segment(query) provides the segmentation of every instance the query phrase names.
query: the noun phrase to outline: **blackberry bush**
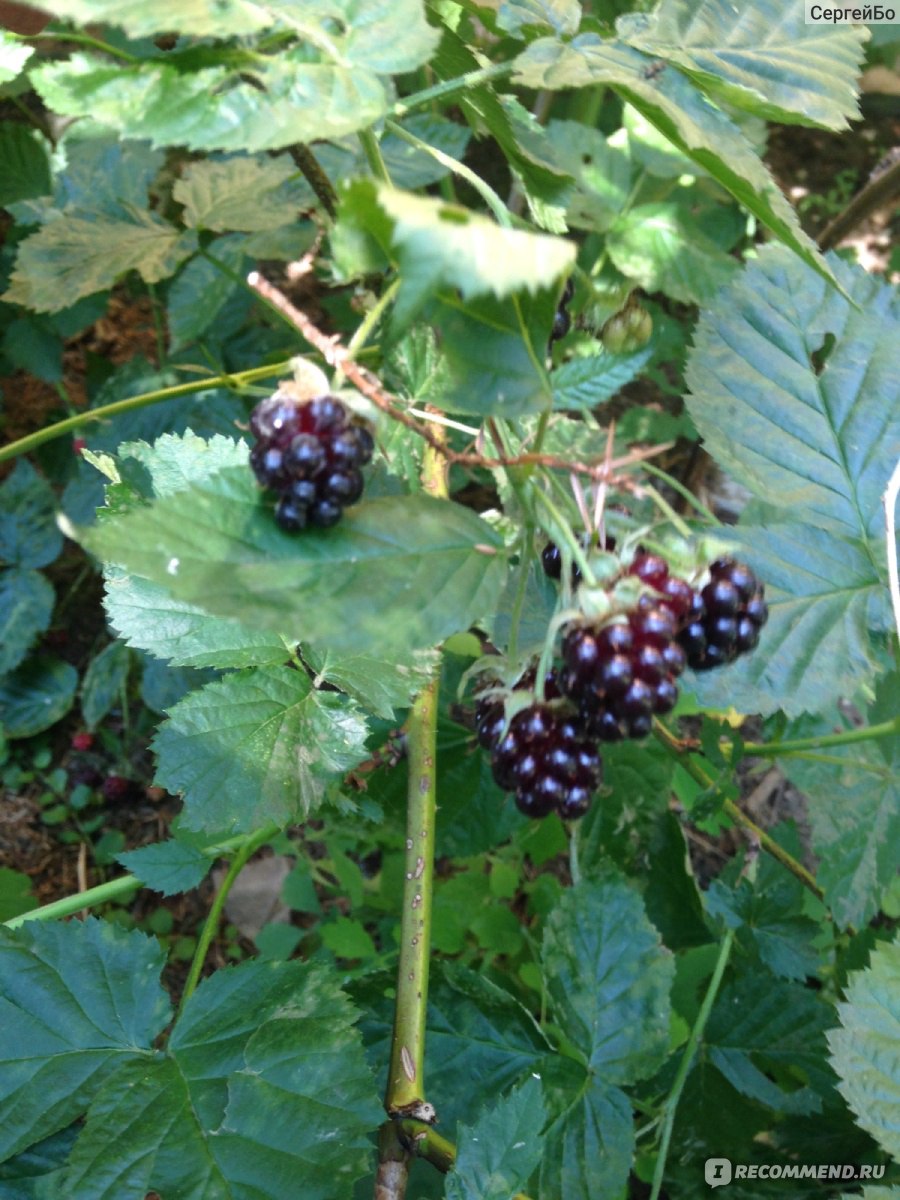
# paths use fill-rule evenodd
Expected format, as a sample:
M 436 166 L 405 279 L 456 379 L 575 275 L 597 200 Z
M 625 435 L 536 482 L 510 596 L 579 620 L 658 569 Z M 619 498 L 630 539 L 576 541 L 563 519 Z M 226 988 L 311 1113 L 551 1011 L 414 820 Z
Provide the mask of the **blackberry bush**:
M 250 428 L 257 441 L 250 453 L 250 465 L 260 485 L 280 495 L 274 510 L 276 523 L 287 532 L 297 532 L 310 525 L 322 528 L 332 526 L 340 519 L 344 507 L 356 502 L 362 496 L 364 481 L 360 468 L 371 460 L 374 448 L 373 437 L 364 426 L 351 422 L 348 410 L 337 398 L 327 395 L 301 403 L 280 391 L 257 404 L 251 415 Z

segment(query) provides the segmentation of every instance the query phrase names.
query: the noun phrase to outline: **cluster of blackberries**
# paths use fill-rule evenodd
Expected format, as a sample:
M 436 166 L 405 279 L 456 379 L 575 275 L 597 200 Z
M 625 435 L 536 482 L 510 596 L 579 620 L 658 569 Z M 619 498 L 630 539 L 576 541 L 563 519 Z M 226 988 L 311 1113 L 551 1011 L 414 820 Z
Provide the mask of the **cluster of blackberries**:
M 549 340 L 551 345 L 565 337 L 571 327 L 571 317 L 568 311 L 568 305 L 573 298 L 575 289 L 573 279 L 569 278 L 566 283 L 553 321 Z
M 753 649 L 759 640 L 760 631 L 768 617 L 768 607 L 764 598 L 764 588 L 749 567 L 733 559 L 720 559 L 710 564 L 710 580 L 699 594 L 700 600 L 699 611 L 693 614 L 679 635 L 679 640 L 686 653 L 688 663 L 694 670 L 707 670 L 733 661 L 736 657 Z
M 576 721 L 554 705 L 536 702 L 517 712 L 507 726 L 502 701 L 484 698 L 478 703 L 476 711 L 478 744 L 491 752 L 491 765 L 494 779 L 501 788 L 515 793 L 515 804 L 528 817 L 545 817 L 555 810 L 566 820 L 583 816 L 601 780 L 602 764 L 598 751 Z M 549 679 L 544 693 L 549 700 L 559 693 Z
M 284 393 L 277 392 L 256 406 L 250 417 L 250 428 L 257 441 L 250 453 L 250 463 L 259 484 L 280 494 L 274 513 L 278 525 L 287 532 L 302 531 L 308 524 L 326 528 L 338 522 L 344 506 L 358 501 L 365 485 L 360 468 L 371 460 L 374 448 L 373 436 L 363 426 L 350 423 L 348 409 L 337 399 L 329 394 L 303 403 Z

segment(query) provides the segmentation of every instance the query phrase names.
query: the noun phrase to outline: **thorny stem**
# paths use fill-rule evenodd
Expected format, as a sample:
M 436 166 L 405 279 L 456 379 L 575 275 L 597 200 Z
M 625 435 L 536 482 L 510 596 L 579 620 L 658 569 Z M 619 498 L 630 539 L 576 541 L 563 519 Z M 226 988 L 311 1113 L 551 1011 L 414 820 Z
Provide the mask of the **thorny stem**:
M 534 453 L 489 457 L 476 453 L 454 451 L 448 447 L 439 433 L 418 421 L 402 408 L 398 399 L 386 392 L 375 377 L 353 359 L 347 350 L 334 338 L 325 335 L 273 285 L 257 272 L 252 272 L 248 278 L 249 285 L 265 302 L 278 308 L 330 366 L 341 371 L 359 391 L 388 416 L 411 430 L 451 464 L 467 467 L 491 469 L 534 465 L 582 473 L 597 479 L 613 479 L 616 470 L 635 465 L 670 448 L 673 443 L 665 443 L 632 451 L 616 459 L 590 462 L 571 461 L 556 456 Z M 632 489 L 633 483 L 627 476 L 615 477 L 615 484 L 625 490 Z
M 768 853 L 778 861 L 820 900 L 824 900 L 824 893 L 812 874 L 796 859 L 750 818 L 729 798 L 723 796 L 723 809 L 732 820 L 751 834 Z M 658 739 L 694 780 L 706 789 L 719 790 L 715 780 L 707 773 L 662 722 L 654 719 L 654 733 Z
M 136 875 L 129 873 L 79 893 L 65 897 L 9 919 L 1 924 L 6 928 L 14 929 L 32 920 L 44 921 L 69 916 L 88 908 L 96 907 L 127 895 L 132 891 L 143 886 L 143 880 Z M 238 850 L 250 839 L 260 839 L 258 845 L 264 844 L 279 832 L 279 826 L 272 824 L 251 835 L 240 835 L 205 848 L 200 852 L 211 858 L 224 856 Z
M 212 904 L 198 941 L 184 988 L 179 1008 L 180 1013 L 197 986 L 209 947 L 217 931 L 226 900 L 235 881 L 251 856 L 273 836 L 271 830 L 268 826 L 249 837 L 233 858 Z
M 292 360 L 287 360 L 235 373 L 207 377 L 201 380 L 156 390 L 81 412 L 66 418 L 0 447 L 0 463 L 31 451 L 48 441 L 90 423 L 177 397 L 196 393 L 222 386 L 237 390 L 250 383 L 282 374 L 291 370 Z
M 431 948 L 431 922 L 436 820 L 436 735 L 440 669 L 415 700 L 407 726 L 408 749 L 408 790 L 404 880 L 396 997 L 388 1079 L 384 1104 L 389 1116 L 434 1114 L 425 1101 L 424 1065 L 429 968 Z M 379 1163 L 375 1188 L 375 1200 L 404 1200 L 407 1175 L 405 1154 L 398 1160 L 395 1134 L 383 1126 L 379 1140 Z M 448 496 L 447 461 L 433 450 L 426 450 L 421 479 L 426 492 L 441 498 Z
M 287 148 L 293 161 L 313 190 L 329 218 L 334 219 L 337 211 L 337 195 L 331 182 L 308 145 L 304 143 L 297 143 Z
M 692 1065 L 719 989 L 729 959 L 736 931 L 729 928 L 724 935 L 711 979 L 682 1057 L 676 1077 L 665 1103 L 663 1126 L 654 1174 L 650 1200 L 658 1200 L 662 1186 L 666 1163 L 678 1105 L 683 1088 Z
M 509 75 L 514 70 L 515 62 L 495 64 L 471 71 L 464 75 L 444 81 L 403 98 L 392 107 L 391 114 L 395 117 L 402 117 L 415 110 L 427 106 L 436 100 L 443 99 L 462 91 L 468 91 L 483 83 Z

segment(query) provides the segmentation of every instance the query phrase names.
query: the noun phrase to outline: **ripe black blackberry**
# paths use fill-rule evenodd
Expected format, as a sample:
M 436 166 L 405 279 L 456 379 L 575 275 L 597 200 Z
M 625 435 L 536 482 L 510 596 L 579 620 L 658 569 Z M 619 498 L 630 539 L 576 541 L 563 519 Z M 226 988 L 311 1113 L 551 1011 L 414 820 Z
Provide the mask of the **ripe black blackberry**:
M 549 578 L 560 581 L 562 572 L 562 554 L 558 546 L 552 541 L 546 544 L 541 553 L 541 561 L 544 572 Z M 581 581 L 582 575 L 580 568 L 573 562 L 571 577 L 573 588 Z M 607 536 L 604 541 L 604 548 L 608 551 L 614 551 L 616 546 L 616 539 L 612 536 Z M 581 541 L 585 550 L 589 549 L 591 542 L 590 535 L 583 535 Z
M 373 437 L 365 427 L 350 422 L 348 409 L 336 398 L 326 395 L 303 403 L 283 393 L 276 393 L 257 405 L 250 417 L 250 428 L 257 440 L 250 454 L 250 463 L 258 482 L 263 486 L 280 494 L 275 510 L 276 523 L 287 532 L 296 532 L 309 526 L 327 527 L 339 520 L 344 506 L 354 503 L 362 494 L 364 483 L 360 468 L 370 461 L 374 448 Z
M 562 650 L 564 667 L 560 679 L 562 692 L 578 705 L 580 719 L 587 735 L 608 741 L 646 736 L 651 731 L 653 716 L 671 711 L 679 694 L 674 680 L 684 671 L 686 652 L 676 643 L 677 621 L 671 610 L 646 593 L 628 618 L 598 628 L 590 625 L 571 626 L 564 636 Z
M 687 662 L 694 670 L 708 670 L 726 664 L 755 647 L 762 627 L 768 619 L 768 608 L 764 596 L 764 587 L 747 565 L 732 558 L 721 558 L 712 563 L 709 568 L 710 580 L 698 594 L 700 610 L 694 612 L 677 637 L 686 654 Z
M 574 294 L 574 281 L 569 277 L 564 287 L 553 322 L 549 338 L 549 346 L 552 347 L 553 343 L 564 338 L 571 328 L 571 317 L 567 310 L 568 305 Z

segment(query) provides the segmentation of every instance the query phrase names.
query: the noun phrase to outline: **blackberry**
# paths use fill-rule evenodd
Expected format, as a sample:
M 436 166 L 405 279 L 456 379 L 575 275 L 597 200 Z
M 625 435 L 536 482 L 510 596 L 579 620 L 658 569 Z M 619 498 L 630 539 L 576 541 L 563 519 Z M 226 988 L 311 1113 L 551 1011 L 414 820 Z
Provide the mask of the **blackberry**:
M 364 482 L 360 468 L 371 460 L 375 441 L 367 428 L 350 423 L 348 410 L 336 397 L 324 396 L 302 403 L 279 391 L 257 405 L 250 417 L 250 428 L 257 440 L 250 454 L 250 465 L 260 485 L 280 494 L 275 509 L 276 523 L 287 532 L 297 532 L 310 526 L 325 528 L 339 521 L 344 506 L 354 503 L 362 496 Z
M 555 313 L 550 335 L 550 343 L 560 340 L 565 337 L 570 330 L 571 326 L 571 318 L 568 312 L 563 308 L 559 308 Z
M 546 544 L 541 553 L 541 561 L 544 572 L 551 579 L 560 580 L 562 572 L 562 554 L 558 546 L 552 541 Z M 573 562 L 571 577 L 572 587 L 576 586 L 582 579 L 580 568 Z M 604 549 L 610 552 L 614 551 L 616 546 L 616 538 L 608 535 L 604 540 Z M 583 535 L 581 541 L 585 550 L 589 550 L 591 543 L 590 535 Z
M 697 594 L 688 582 L 676 576 L 670 575 L 668 565 L 662 557 L 639 549 L 627 572 L 640 579 L 660 594 L 653 598 L 653 603 L 669 611 L 680 626 L 688 622 L 694 614 L 699 615 L 701 606 Z
M 565 634 L 562 645 L 563 669 L 561 683 L 565 694 L 578 705 L 581 720 L 587 733 L 604 741 L 620 740 L 624 737 L 642 737 L 651 731 L 653 716 L 671 711 L 679 695 L 674 679 L 683 672 L 687 655 L 676 642 L 677 618 L 662 603 L 646 594 L 625 621 L 616 621 L 598 629 L 587 625 L 575 625 Z M 649 564 L 648 572 L 659 571 L 657 564 Z
M 732 662 L 736 657 L 753 649 L 759 640 L 760 631 L 769 616 L 764 596 L 764 588 L 748 565 L 731 558 L 721 558 L 712 563 L 709 569 L 710 579 L 698 595 L 699 602 L 679 634 L 678 640 L 685 653 L 687 662 L 694 670 L 708 670 Z

